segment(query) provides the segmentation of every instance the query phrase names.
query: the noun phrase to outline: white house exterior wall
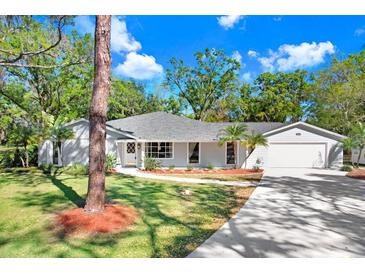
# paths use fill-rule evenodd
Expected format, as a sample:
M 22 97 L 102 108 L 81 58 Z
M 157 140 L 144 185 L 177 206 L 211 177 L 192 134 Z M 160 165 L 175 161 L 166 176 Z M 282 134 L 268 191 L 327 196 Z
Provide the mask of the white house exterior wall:
M 213 167 L 222 168 L 234 167 L 234 165 L 226 165 L 226 149 L 225 145 L 219 146 L 217 142 L 200 142 L 200 160 L 199 164 L 188 164 L 188 142 L 173 142 L 173 159 L 159 159 L 162 167 L 168 167 L 173 165 L 178 168 L 181 167 L 186 167 L 189 165 L 195 167 L 207 167 L 211 164 Z M 241 145 L 239 160 L 242 165 L 245 155 L 245 149 Z M 137 150 L 137 166 L 140 167 L 141 165 L 141 154 L 140 150 Z
M 85 122 L 81 122 L 71 127 L 74 133 L 75 138 L 64 141 L 62 145 L 62 151 L 63 165 L 66 166 L 66 165 L 79 164 L 87 165 L 89 160 L 88 156 L 89 152 L 89 124 Z M 53 155 L 53 143 L 49 140 L 45 140 L 40 146 L 38 158 L 38 164 L 52 163 Z M 117 146 L 116 142 L 117 138 L 117 134 L 107 131 L 106 142 L 106 154 L 112 154 L 117 156 Z M 117 159 L 119 161 L 118 156 Z
M 44 142 L 39 145 L 38 152 L 38 165 L 43 164 L 51 164 L 53 160 L 53 145 L 51 141 L 49 140 L 45 140 Z
M 352 160 L 355 164 L 357 162 L 358 158 L 359 154 L 358 156 L 359 151 L 355 149 L 353 150 L 352 151 Z M 359 163 L 361 164 L 365 164 L 365 150 L 363 150 L 361 155 Z
M 186 167 L 187 165 L 187 143 L 185 142 L 174 142 L 173 145 L 173 158 L 171 159 L 158 159 L 161 161 L 161 165 L 164 167 L 168 167 L 173 165 L 176 167 Z

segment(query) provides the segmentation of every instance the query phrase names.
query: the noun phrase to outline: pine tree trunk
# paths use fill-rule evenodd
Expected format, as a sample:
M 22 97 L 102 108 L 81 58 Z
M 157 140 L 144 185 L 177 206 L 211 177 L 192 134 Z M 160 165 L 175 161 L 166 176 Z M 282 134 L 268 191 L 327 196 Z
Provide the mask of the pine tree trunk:
M 111 75 L 111 57 L 110 53 L 111 29 L 111 16 L 96 16 L 95 39 L 94 83 L 90 109 L 89 152 L 89 174 L 88 189 L 85 210 L 89 212 L 100 212 L 104 210 L 105 198 L 105 175 L 104 171 L 105 155 L 106 122 L 107 106 L 107 99 L 110 91 Z

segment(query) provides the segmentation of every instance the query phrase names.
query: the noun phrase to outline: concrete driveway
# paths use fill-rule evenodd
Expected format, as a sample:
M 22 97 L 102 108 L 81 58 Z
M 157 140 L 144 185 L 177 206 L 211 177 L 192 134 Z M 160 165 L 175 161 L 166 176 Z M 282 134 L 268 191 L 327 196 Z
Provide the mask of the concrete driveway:
M 308 169 L 270 169 L 265 172 L 262 182 L 254 192 L 246 205 L 241 209 L 237 215 L 228 222 L 192 253 L 187 257 L 365 257 L 365 181 L 353 179 L 344 176 L 344 172 L 330 170 Z

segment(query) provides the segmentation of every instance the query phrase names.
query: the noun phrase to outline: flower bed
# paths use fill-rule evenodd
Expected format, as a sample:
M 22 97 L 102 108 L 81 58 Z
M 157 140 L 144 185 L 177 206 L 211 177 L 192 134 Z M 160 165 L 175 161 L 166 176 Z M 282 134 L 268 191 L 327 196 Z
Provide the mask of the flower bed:
M 155 169 L 157 170 L 149 171 L 143 171 L 143 172 L 155 174 L 169 174 L 173 175 L 194 174 L 211 174 L 230 175 L 237 175 L 254 174 L 258 174 L 263 172 L 263 169 L 211 169 L 190 169 L 192 170 L 186 169 Z
M 357 168 L 359 169 L 354 169 L 350 172 L 347 173 L 346 176 L 357 179 L 360 179 L 365 180 L 365 169 L 363 169 Z

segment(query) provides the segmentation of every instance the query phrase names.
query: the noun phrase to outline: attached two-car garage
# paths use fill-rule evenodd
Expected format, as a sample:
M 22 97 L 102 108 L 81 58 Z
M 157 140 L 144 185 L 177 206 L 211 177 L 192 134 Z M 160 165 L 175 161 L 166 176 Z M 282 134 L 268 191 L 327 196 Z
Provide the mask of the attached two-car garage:
M 314 168 L 324 168 L 326 165 L 326 143 L 271 143 L 268 149 L 268 167 L 291 167 Z
M 293 124 L 287 125 L 271 131 L 264 133 L 264 135 L 267 139 L 268 143 L 268 147 L 257 147 L 248 160 L 247 166 L 254 166 L 258 163 L 265 168 L 338 168 L 343 165 L 343 150 L 341 141 L 345 136 L 302 122 L 298 122 Z

